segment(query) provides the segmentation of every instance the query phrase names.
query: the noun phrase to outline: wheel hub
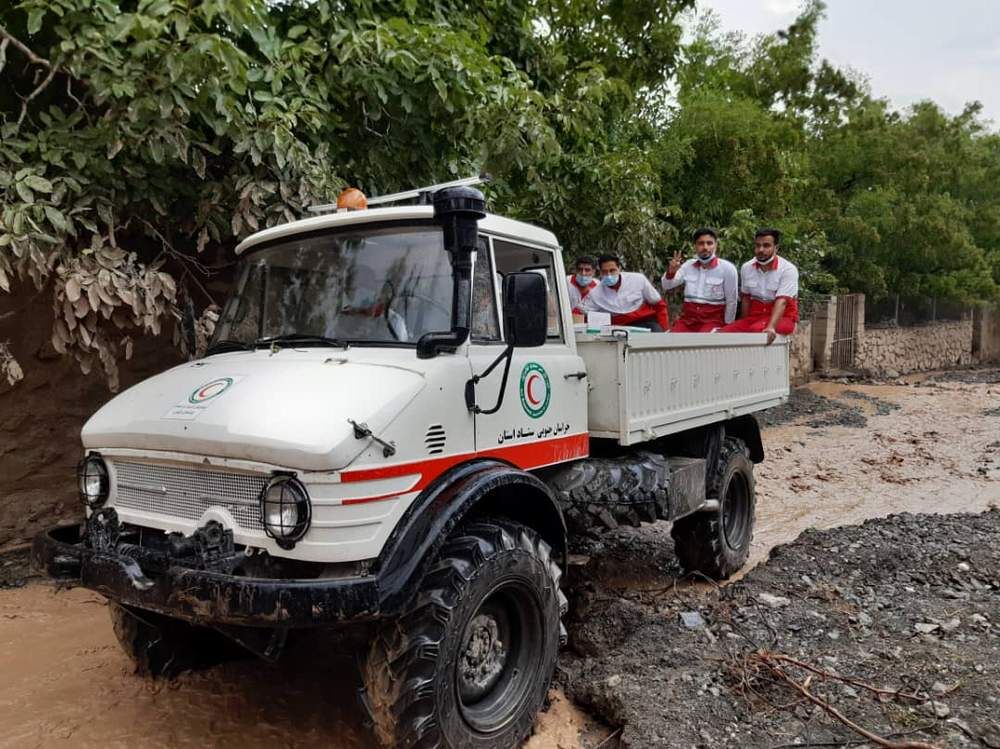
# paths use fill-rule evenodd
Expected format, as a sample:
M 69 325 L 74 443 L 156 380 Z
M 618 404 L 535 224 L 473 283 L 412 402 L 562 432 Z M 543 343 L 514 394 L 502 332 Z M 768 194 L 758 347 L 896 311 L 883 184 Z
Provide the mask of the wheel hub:
M 507 648 L 500 636 L 500 628 L 495 617 L 482 613 L 473 618 L 469 625 L 467 641 L 459 662 L 460 693 L 463 701 L 471 703 L 486 695 L 500 678 L 507 660 Z

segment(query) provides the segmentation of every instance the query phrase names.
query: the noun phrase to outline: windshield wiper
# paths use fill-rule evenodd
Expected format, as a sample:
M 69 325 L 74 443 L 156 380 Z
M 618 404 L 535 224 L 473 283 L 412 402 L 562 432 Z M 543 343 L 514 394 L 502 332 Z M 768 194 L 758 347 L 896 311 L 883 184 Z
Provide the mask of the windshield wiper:
M 333 346 L 346 349 L 349 348 L 349 343 L 340 339 L 318 335 L 295 333 L 271 336 L 259 338 L 254 342 L 254 346 L 258 347 L 286 343 L 301 345 Z
M 206 351 L 205 356 L 209 356 L 215 354 L 236 351 L 252 351 L 255 347 L 253 344 L 241 341 L 230 339 L 226 339 L 213 343 Z

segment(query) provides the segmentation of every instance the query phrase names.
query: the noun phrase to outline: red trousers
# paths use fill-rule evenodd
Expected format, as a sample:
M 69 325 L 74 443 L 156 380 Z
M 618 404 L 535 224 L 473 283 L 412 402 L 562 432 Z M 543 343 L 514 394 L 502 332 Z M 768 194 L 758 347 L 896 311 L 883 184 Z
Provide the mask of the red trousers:
M 638 308 L 632 312 L 624 313 L 612 313 L 612 325 L 633 325 L 648 327 L 655 332 L 666 332 L 669 328 L 669 312 L 666 302 L 661 299 L 655 306 L 645 302 Z
M 766 316 L 752 315 L 739 319 L 732 323 L 721 328 L 719 332 L 728 333 L 751 332 L 762 332 L 768 327 L 770 320 L 770 314 Z M 796 320 L 789 317 L 781 317 L 775 326 L 775 332 L 780 335 L 790 335 L 794 332 L 796 324 Z
M 709 332 L 717 328 L 722 328 L 725 324 L 725 305 L 704 304 L 685 302 L 682 307 L 681 314 L 672 327 L 670 332 L 688 332 L 692 333 Z

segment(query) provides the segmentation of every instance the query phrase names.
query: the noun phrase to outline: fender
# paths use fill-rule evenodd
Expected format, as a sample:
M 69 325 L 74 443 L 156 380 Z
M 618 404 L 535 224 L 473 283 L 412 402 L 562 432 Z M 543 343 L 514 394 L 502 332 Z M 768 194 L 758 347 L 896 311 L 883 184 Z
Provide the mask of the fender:
M 472 461 L 453 468 L 438 478 L 414 500 L 389 537 L 373 568 L 378 580 L 380 613 L 387 616 L 398 614 L 414 595 L 419 581 L 454 527 L 464 520 L 479 516 L 502 516 L 523 522 L 536 530 L 553 549 L 565 569 L 566 527 L 560 508 L 548 487 L 534 475 L 499 461 L 485 459 Z
M 747 414 L 728 421 L 724 423 L 726 434 L 743 440 L 749 448 L 751 461 L 756 464 L 763 462 L 765 457 L 759 423 L 753 415 Z

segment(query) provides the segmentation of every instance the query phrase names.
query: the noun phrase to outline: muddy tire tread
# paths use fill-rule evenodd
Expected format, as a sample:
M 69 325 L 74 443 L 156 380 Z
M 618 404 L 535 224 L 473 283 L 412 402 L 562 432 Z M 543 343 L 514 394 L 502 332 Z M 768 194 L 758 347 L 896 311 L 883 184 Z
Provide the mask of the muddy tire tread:
M 147 612 L 134 612 L 113 600 L 109 605 L 109 611 L 115 635 L 122 649 L 132 662 L 136 674 L 152 677 L 172 677 L 185 670 L 211 665 L 224 659 L 230 649 L 222 637 L 216 633 L 179 621 Z
M 650 452 L 640 452 L 633 455 L 616 458 L 592 458 L 578 461 L 555 471 L 546 479 L 562 509 L 570 534 L 598 535 L 606 530 L 613 530 L 620 525 L 638 526 L 643 522 L 651 522 L 669 517 L 669 464 L 664 456 Z
M 520 548 L 542 562 L 557 593 L 560 618 L 567 610 L 567 599 L 558 586 L 562 573 L 552 557 L 550 547 L 533 530 L 511 521 L 491 520 L 467 524 L 446 542 L 437 560 L 425 575 L 413 602 L 400 618 L 379 628 L 362 668 L 364 687 L 363 702 L 371 718 L 376 737 L 382 746 L 427 749 L 447 746 L 435 714 L 434 689 L 437 662 L 450 620 L 473 576 L 484 563 L 501 552 Z M 522 740 L 530 730 L 534 715 L 524 722 Z M 552 674 L 543 674 L 547 684 Z

